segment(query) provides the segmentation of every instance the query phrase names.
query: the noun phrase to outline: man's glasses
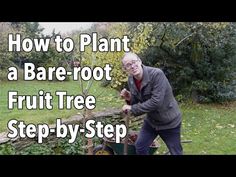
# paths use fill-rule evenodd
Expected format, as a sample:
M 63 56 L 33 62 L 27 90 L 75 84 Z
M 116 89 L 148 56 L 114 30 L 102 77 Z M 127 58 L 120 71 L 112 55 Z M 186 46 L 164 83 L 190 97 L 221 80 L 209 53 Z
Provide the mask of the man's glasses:
M 130 70 L 132 66 L 136 64 L 139 60 L 132 60 L 131 62 L 126 64 L 127 65 L 123 65 L 125 69 L 129 70 L 129 68 Z

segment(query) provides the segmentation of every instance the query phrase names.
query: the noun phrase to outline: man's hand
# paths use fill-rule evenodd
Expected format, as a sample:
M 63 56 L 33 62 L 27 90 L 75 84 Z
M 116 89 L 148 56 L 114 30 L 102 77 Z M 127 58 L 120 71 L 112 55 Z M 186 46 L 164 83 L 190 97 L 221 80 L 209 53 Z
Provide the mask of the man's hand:
M 130 112 L 131 108 L 131 106 L 129 105 L 125 105 L 122 107 L 122 111 L 126 113 Z
M 131 95 L 130 91 L 126 90 L 128 89 L 123 89 L 120 94 L 121 97 L 127 101 L 130 101 L 131 99 Z

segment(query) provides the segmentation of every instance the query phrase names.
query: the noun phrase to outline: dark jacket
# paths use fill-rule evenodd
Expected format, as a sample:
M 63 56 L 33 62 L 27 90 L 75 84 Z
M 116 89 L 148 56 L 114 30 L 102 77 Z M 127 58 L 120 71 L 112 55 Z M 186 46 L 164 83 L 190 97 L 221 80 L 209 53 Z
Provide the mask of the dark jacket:
M 158 130 L 174 128 L 181 123 L 181 114 L 179 109 L 178 104 L 173 95 L 172 89 L 168 80 L 162 70 L 155 68 L 142 65 L 143 67 L 143 77 L 141 85 L 141 88 L 140 92 L 138 91 L 134 81 L 133 76 L 129 76 L 128 83 L 129 89 L 131 93 L 131 113 L 135 116 L 141 115 L 147 113 L 146 119 L 150 125 Z

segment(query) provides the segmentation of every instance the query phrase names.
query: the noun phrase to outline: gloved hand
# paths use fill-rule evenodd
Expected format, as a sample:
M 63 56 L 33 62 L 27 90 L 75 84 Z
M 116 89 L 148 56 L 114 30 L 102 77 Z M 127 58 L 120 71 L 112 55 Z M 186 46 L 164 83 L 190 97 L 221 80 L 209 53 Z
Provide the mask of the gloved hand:
M 125 105 L 122 107 L 122 111 L 126 114 L 128 114 L 130 112 L 131 108 L 131 106 L 129 105 Z

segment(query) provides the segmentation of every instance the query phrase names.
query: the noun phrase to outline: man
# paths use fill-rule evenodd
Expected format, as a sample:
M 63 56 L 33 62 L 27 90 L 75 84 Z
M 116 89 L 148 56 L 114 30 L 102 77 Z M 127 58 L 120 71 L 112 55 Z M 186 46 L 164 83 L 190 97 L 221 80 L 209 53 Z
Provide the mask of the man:
M 150 67 L 143 65 L 141 60 L 136 54 L 132 53 L 126 53 L 122 59 L 122 63 L 124 68 L 129 75 L 128 82 L 129 91 L 125 89 L 121 90 L 120 96 L 126 100 L 127 104 L 122 107 L 122 110 L 131 112 L 132 115 L 137 116 L 141 115 L 146 113 L 146 117 L 143 124 L 138 136 L 137 140 L 135 143 L 136 153 L 141 155 L 148 155 L 149 147 L 157 136 L 159 135 L 165 143 L 169 150 L 172 155 L 182 155 L 182 148 L 180 139 L 181 127 L 181 114 L 176 100 L 173 95 L 172 89 L 168 80 L 164 74 L 163 71 L 157 68 Z

